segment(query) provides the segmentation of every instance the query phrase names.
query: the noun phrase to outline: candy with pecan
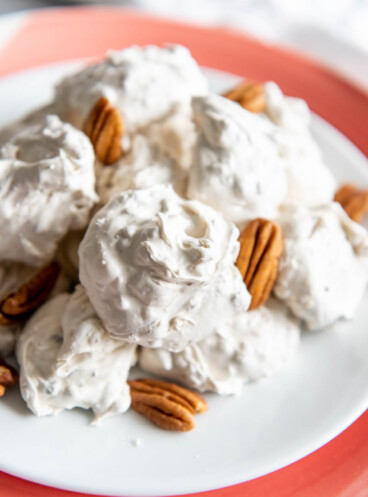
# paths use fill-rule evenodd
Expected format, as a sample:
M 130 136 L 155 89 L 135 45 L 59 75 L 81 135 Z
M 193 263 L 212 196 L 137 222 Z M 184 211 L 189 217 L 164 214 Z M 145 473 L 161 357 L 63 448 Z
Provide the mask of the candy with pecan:
M 4 395 L 5 392 L 7 387 L 12 386 L 18 383 L 18 374 L 15 370 L 15 369 L 10 366 L 0 357 L 0 397 Z
M 54 286 L 60 271 L 60 266 L 55 262 L 50 263 L 35 274 L 31 279 L 20 286 L 17 291 L 8 295 L 0 301 L 0 325 L 8 325 L 24 319 L 46 301 Z
M 356 186 L 352 184 L 347 183 L 342 186 L 336 193 L 334 198 L 336 202 L 340 203 L 348 215 L 352 219 L 356 222 L 360 222 L 364 216 L 368 213 L 368 189 L 360 189 Z
M 233 89 L 223 94 L 223 96 L 233 101 L 238 103 L 245 109 L 251 112 L 257 113 L 264 112 L 266 105 L 266 101 L 263 84 L 252 81 L 243 81 Z
M 279 261 L 282 252 L 283 242 L 281 230 L 278 224 L 272 221 L 260 218 L 257 218 L 249 223 L 240 236 L 240 250 L 236 264 L 252 297 L 250 308 L 251 310 L 259 307 L 267 301 L 277 276 Z
M 120 114 L 118 110 L 110 104 L 109 100 L 105 97 L 100 97 L 85 120 L 83 130 L 90 139 L 94 148 L 97 157 L 104 165 L 109 165 L 117 161 L 122 156 L 122 145 L 121 141 L 123 134 L 123 122 Z

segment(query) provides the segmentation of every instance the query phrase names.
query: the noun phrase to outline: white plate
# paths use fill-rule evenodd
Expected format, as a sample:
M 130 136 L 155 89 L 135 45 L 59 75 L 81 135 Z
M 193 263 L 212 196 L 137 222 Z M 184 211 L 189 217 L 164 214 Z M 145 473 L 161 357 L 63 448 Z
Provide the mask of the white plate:
M 340 324 L 324 332 L 304 334 L 295 362 L 276 377 L 246 386 L 242 396 L 226 398 L 207 395 L 210 411 L 197 419 L 197 428 L 192 432 L 184 434 L 160 431 L 133 412 L 108 420 L 99 428 L 89 427 L 90 413 L 80 410 L 65 412 L 54 418 L 37 418 L 30 414 L 16 391 L 9 392 L 0 403 L 0 416 L 2 423 L 0 467 L 5 472 L 51 486 L 89 493 L 116 496 L 151 496 L 180 494 L 207 490 L 235 484 L 260 476 L 289 464 L 315 450 L 338 434 L 357 418 L 368 407 L 368 335 L 366 328 L 368 317 L 367 294 L 354 321 Z M 52 83 L 76 63 L 42 67 L 0 80 L 1 109 L 0 126 L 47 100 L 51 95 Z M 349 141 L 324 121 L 313 116 L 313 131 L 323 150 L 325 158 L 339 181 L 351 180 L 368 185 L 368 171 L 366 159 Z M 219 91 L 237 81 L 234 76 L 211 70 L 206 72 L 214 90 Z

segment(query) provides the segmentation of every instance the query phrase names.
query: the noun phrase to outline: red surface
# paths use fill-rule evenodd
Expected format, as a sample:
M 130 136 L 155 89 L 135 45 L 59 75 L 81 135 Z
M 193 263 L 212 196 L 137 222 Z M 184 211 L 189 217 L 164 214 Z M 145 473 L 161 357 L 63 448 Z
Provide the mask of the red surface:
M 287 94 L 303 97 L 311 108 L 341 131 L 368 156 L 368 96 L 329 70 L 297 54 L 264 45 L 250 38 L 223 30 L 212 30 L 153 19 L 117 9 L 97 9 L 75 8 L 40 11 L 30 14 L 28 22 L 0 54 L 0 75 L 34 66 L 84 57 L 102 56 L 108 48 L 120 48 L 133 44 L 176 42 L 188 46 L 200 64 L 260 80 L 272 79 L 278 83 Z M 368 411 L 339 436 L 316 452 L 289 466 L 266 476 L 237 486 L 195 495 L 222 497 L 368 497 Z M 57 490 L 27 482 L 0 472 L 0 497 L 61 497 L 86 495 Z

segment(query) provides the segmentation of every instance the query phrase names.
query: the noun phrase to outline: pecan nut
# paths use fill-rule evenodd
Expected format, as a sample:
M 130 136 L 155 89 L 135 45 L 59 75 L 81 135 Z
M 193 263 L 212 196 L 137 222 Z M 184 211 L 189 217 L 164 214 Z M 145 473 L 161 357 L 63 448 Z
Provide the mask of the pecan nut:
M 267 301 L 277 276 L 279 261 L 283 247 L 283 241 L 280 226 L 276 223 L 267 219 L 258 218 L 249 223 L 240 236 L 240 250 L 236 264 L 252 297 L 250 307 L 251 310 L 259 307 Z
M 358 187 L 352 184 L 347 183 L 340 187 L 338 191 L 336 192 L 334 200 L 342 205 L 342 206 L 351 219 L 352 219 L 356 222 L 360 222 L 364 216 L 364 215 L 368 213 L 368 190 L 359 189 Z
M 18 383 L 18 374 L 15 370 L 15 369 L 10 366 L 6 364 L 4 360 L 0 358 L 0 397 L 4 395 L 5 392 L 7 387 L 12 386 Z
M 109 165 L 117 161 L 122 156 L 122 145 L 121 141 L 123 134 L 123 122 L 120 114 L 118 110 L 110 104 L 109 100 L 105 97 L 100 97 L 85 120 L 83 130 L 90 139 L 94 148 L 97 157 L 104 165 Z
M 266 99 L 263 85 L 260 83 L 252 81 L 243 81 L 233 89 L 223 94 L 223 96 L 233 101 L 238 103 L 245 109 L 251 112 L 257 113 L 264 112 L 266 105 Z
M 55 261 L 43 268 L 34 276 L 28 281 L 19 287 L 17 291 L 6 296 L 0 303 L 0 325 L 10 324 L 25 319 L 28 315 L 39 307 L 47 298 L 51 292 L 59 275 L 60 267 Z
M 198 394 L 172 383 L 151 379 L 143 379 L 139 380 L 132 380 L 128 382 L 130 386 L 131 396 L 131 406 L 134 410 L 143 415 L 152 422 L 161 428 L 166 430 L 189 431 L 195 427 L 194 414 L 206 412 L 208 406 L 204 399 Z

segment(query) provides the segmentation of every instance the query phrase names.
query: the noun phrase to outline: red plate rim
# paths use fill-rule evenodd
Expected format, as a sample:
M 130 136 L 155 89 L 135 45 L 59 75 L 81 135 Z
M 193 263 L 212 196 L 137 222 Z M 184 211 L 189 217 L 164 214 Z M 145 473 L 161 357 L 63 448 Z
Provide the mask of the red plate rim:
M 167 42 L 186 44 L 201 65 L 262 81 L 275 80 L 286 94 L 303 97 L 315 112 L 332 124 L 353 142 L 364 154 L 368 156 L 368 96 L 366 92 L 322 65 L 296 52 L 264 44 L 248 36 L 230 30 L 208 28 L 160 19 L 116 7 L 71 7 L 46 9 L 24 12 L 25 20 L 15 35 L 0 52 L 0 76 L 42 65 L 80 58 L 102 56 L 108 48 L 120 48 L 134 44 L 143 45 L 151 43 L 160 45 Z M 295 463 L 273 473 L 239 485 L 194 495 L 221 497 L 276 497 L 296 496 L 301 497 L 342 497 L 363 495 L 368 487 L 368 410 L 359 419 L 340 435 L 317 451 Z M 55 489 L 23 480 L 0 472 L 0 487 L 2 497 L 63 497 L 69 496 L 84 497 L 88 495 Z

